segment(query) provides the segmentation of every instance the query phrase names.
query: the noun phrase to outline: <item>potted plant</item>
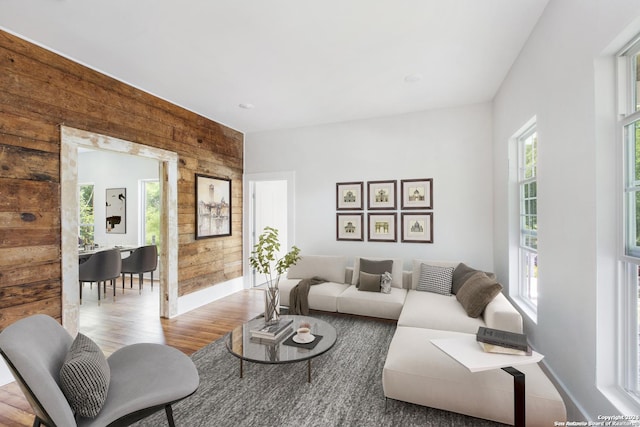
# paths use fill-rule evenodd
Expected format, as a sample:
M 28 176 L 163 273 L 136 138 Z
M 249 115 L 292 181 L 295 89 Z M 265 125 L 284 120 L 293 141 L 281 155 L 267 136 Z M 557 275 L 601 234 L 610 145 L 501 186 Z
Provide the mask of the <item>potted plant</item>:
M 280 248 L 280 243 L 278 237 L 278 230 L 272 227 L 267 226 L 260 235 L 257 243 L 256 243 L 249 259 L 251 266 L 259 273 L 264 274 L 267 284 L 267 288 L 265 294 L 265 323 L 270 324 L 277 323 L 279 319 L 279 293 L 278 284 L 281 276 L 291 265 L 295 265 L 300 258 L 300 249 L 294 245 L 289 252 L 280 258 L 276 258 Z

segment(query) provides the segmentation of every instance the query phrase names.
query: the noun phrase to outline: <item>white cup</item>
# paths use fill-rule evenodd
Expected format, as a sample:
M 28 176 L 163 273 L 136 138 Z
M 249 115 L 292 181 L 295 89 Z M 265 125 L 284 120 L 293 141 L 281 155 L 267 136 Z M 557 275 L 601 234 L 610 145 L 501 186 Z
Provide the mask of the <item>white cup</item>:
M 297 336 L 298 336 L 300 340 L 306 341 L 310 339 L 311 339 L 311 335 L 310 330 L 308 327 L 302 327 L 297 329 Z

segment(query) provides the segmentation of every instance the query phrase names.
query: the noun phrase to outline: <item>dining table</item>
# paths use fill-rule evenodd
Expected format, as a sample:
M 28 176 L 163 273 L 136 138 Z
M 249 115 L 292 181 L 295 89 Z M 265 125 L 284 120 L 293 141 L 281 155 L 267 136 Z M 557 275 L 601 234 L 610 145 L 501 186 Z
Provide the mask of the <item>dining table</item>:
M 130 245 L 115 245 L 113 246 L 95 246 L 90 248 L 86 248 L 86 250 L 84 246 L 79 246 L 78 251 L 79 263 L 86 261 L 90 256 L 98 252 L 106 250 L 115 249 L 119 249 L 121 253 L 128 252 L 132 252 L 140 246 Z

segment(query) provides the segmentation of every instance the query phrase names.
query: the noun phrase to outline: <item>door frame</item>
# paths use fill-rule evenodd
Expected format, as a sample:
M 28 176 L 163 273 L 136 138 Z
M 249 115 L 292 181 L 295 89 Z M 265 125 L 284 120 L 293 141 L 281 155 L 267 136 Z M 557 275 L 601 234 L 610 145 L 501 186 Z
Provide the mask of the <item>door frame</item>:
M 79 295 L 77 242 L 78 218 L 78 146 L 99 150 L 139 156 L 159 160 L 159 179 L 161 187 L 161 236 L 163 243 L 163 249 L 159 256 L 160 317 L 170 318 L 178 314 L 178 263 L 177 198 L 178 157 L 177 153 L 66 126 L 61 126 L 61 149 L 60 154 L 61 168 L 61 254 L 62 276 L 62 325 L 74 336 L 79 330 L 79 312 L 80 304 Z

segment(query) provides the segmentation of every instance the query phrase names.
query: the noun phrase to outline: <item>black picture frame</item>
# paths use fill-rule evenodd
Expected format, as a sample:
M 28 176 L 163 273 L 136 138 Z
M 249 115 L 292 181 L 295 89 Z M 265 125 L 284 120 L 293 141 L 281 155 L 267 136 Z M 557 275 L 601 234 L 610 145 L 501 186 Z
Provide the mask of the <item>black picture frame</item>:
M 397 213 L 393 212 L 394 213 L 368 213 L 368 241 L 373 242 L 397 242 Z
M 390 180 L 388 181 L 370 181 L 367 183 L 368 203 L 368 210 L 395 210 L 397 205 L 397 193 L 396 188 L 397 180 Z
M 361 180 L 360 182 L 341 182 L 336 184 L 336 210 L 354 210 L 356 211 L 364 209 L 364 184 Z
M 401 180 L 401 210 L 424 209 L 433 209 L 433 178 L 425 178 L 423 179 L 411 179 Z
M 231 221 L 232 216 L 231 187 L 232 183 L 231 179 L 205 175 L 201 174 L 195 174 L 195 218 L 196 216 L 195 238 L 199 239 L 228 236 L 232 236 Z
M 341 241 L 364 241 L 364 213 L 336 213 L 336 240 Z
M 404 243 L 434 243 L 433 218 L 433 212 L 403 212 L 401 216 L 401 226 L 402 234 L 401 241 Z

